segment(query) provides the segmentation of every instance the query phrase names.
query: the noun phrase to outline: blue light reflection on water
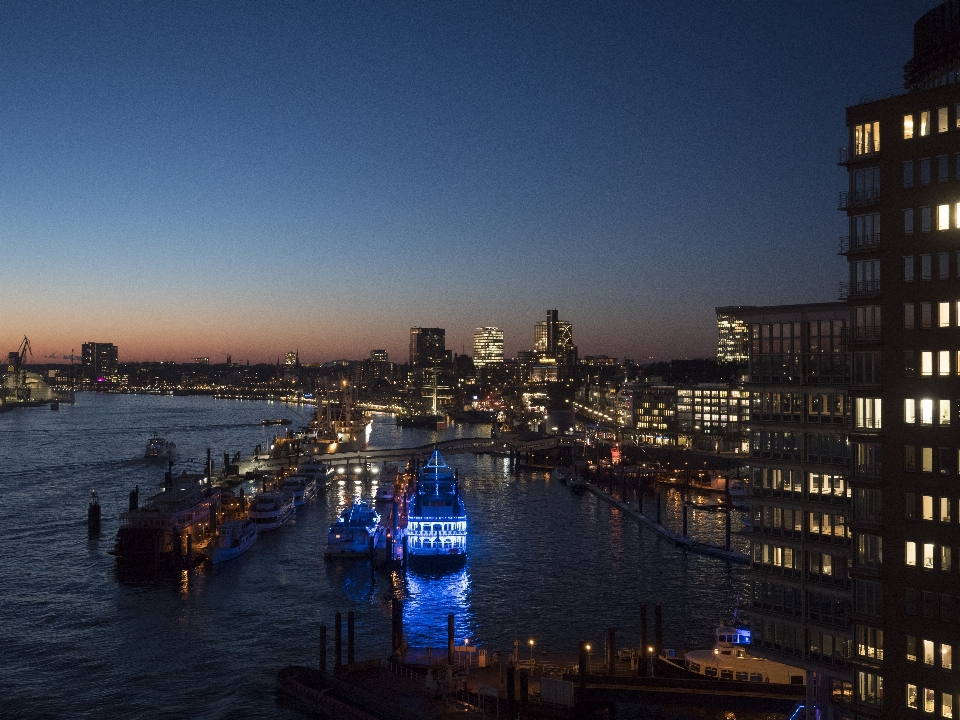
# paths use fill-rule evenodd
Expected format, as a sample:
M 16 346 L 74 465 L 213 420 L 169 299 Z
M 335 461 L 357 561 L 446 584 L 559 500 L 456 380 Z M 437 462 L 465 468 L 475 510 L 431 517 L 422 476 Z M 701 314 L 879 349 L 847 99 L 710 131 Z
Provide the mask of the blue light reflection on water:
M 223 452 L 248 454 L 256 444 L 268 445 L 277 429 L 261 427 L 261 418 L 288 417 L 295 426 L 306 422 L 310 410 L 274 404 L 194 398 L 80 395 L 76 406 L 62 405 L 59 414 L 37 409 L 0 414 L 0 485 L 8 511 L 0 516 L 2 597 L 0 619 L 6 643 L 0 658 L 0 697 L 24 717 L 123 717 L 292 718 L 301 716 L 276 705 L 272 690 L 276 669 L 289 662 L 315 664 L 319 623 L 332 625 L 334 613 L 357 612 L 357 657 L 384 657 L 389 652 L 390 599 L 396 590 L 405 600 L 405 628 L 412 645 L 446 646 L 446 614 L 455 613 L 457 644 L 466 638 L 489 649 L 509 649 L 515 639 L 535 638 L 538 649 L 573 652 L 579 638 L 601 643 L 605 627 L 616 626 L 621 643 L 636 644 L 639 603 L 663 602 L 666 645 L 677 647 L 704 646 L 743 585 L 741 570 L 707 558 L 683 553 L 590 495 L 576 496 L 541 472 L 512 474 L 503 457 L 458 455 L 447 459 L 460 470 L 471 525 L 466 568 L 438 578 L 372 571 L 368 563 L 324 561 L 326 532 L 344 498 L 334 484 L 281 529 L 263 536 L 245 556 L 210 570 L 151 580 L 118 579 L 109 550 L 130 489 L 139 483 L 143 501 L 162 481 L 163 465 L 142 460 L 146 439 L 155 434 L 176 442 L 182 457 L 202 460 L 208 446 L 219 463 Z M 435 438 L 487 434 L 489 426 L 456 426 L 440 433 L 398 428 L 382 416 L 371 427 L 371 447 L 421 446 Z M 90 488 L 98 489 L 103 507 L 103 536 L 88 540 L 84 526 Z M 717 523 L 713 515 L 690 521 L 694 531 Z

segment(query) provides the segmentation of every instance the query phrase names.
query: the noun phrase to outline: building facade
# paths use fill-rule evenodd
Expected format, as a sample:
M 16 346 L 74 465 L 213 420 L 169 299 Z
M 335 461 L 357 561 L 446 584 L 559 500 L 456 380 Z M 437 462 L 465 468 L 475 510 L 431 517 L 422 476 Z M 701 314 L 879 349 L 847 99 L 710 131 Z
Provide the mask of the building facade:
M 102 379 L 108 381 L 115 377 L 118 371 L 118 350 L 116 346 L 110 343 L 87 342 L 82 344 L 81 366 L 84 379 L 90 381 L 96 382 Z
M 853 526 L 856 554 L 853 568 L 855 641 L 855 707 L 858 718 L 960 717 L 960 682 L 953 667 L 953 649 L 960 648 L 960 578 L 952 550 L 960 550 L 960 487 L 958 483 L 960 403 L 960 2 L 950 0 L 920 18 L 914 28 L 914 57 L 904 66 L 905 93 L 847 108 L 848 145 L 841 149 L 839 160 L 849 177 L 839 203 L 849 225 L 840 246 L 849 263 L 849 278 L 843 289 L 853 318 L 854 401 Z
M 504 335 L 502 329 L 495 327 L 482 327 L 474 329 L 474 356 L 473 360 L 476 367 L 483 367 L 489 365 L 501 365 L 504 360 Z
M 853 628 L 850 615 L 852 592 L 849 570 L 853 555 L 851 531 L 851 492 L 849 483 L 851 403 L 847 395 L 852 371 L 847 346 L 849 308 L 843 302 L 819 304 L 749 308 L 741 316 L 749 330 L 749 374 L 743 390 L 749 393 L 751 560 L 748 576 L 752 595 L 749 608 L 754 653 L 806 669 L 807 716 L 828 719 L 852 718 L 849 708 L 853 684 L 852 662 Z
M 718 341 L 717 358 L 719 362 L 731 362 L 740 365 L 744 365 L 748 362 L 749 352 L 749 330 L 742 317 L 743 311 L 747 311 L 752 308 L 737 306 L 716 308 L 718 335 Z
M 445 330 L 441 328 L 429 328 L 415 327 L 410 329 L 410 338 L 409 359 L 410 365 L 416 368 L 437 366 L 445 362 L 447 358 L 447 352 L 445 346 Z

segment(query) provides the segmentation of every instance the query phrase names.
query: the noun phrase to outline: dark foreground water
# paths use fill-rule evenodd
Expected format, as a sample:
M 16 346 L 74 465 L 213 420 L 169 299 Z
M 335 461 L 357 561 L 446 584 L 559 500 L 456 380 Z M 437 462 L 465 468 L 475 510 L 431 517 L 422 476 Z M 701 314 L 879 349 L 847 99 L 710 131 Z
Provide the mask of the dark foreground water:
M 59 413 L 40 408 L 0 414 L 0 544 L 0 718 L 283 718 L 304 717 L 275 703 L 273 686 L 276 670 L 288 663 L 315 664 L 320 622 L 332 627 L 334 612 L 357 612 L 357 658 L 384 657 L 389 653 L 391 595 L 395 589 L 405 600 L 404 623 L 411 645 L 446 647 L 446 614 L 455 612 L 457 640 L 508 653 L 518 638 L 525 654 L 531 637 L 539 651 L 575 653 L 580 638 L 601 648 L 606 627 L 618 628 L 618 644 L 638 645 L 640 605 L 663 604 L 665 645 L 680 648 L 710 645 L 715 625 L 727 618 L 743 585 L 741 568 L 679 550 L 588 494 L 577 497 L 542 473 L 511 473 L 503 457 L 460 455 L 447 458 L 460 469 L 471 526 L 466 569 L 440 578 L 391 576 L 364 563 L 324 561 L 326 531 L 343 499 L 356 489 L 352 480 L 333 484 L 316 501 L 298 511 L 295 522 L 262 537 L 246 555 L 216 568 L 134 583 L 117 578 L 110 548 L 131 487 L 139 483 L 143 499 L 162 481 L 163 467 L 141 459 L 148 436 L 159 434 L 177 443 L 181 458 L 202 460 L 209 446 L 219 464 L 224 452 L 249 454 L 257 443 L 267 444 L 277 429 L 260 427 L 262 418 L 286 417 L 305 425 L 309 410 L 276 404 L 194 398 L 81 394 L 75 406 L 62 405 Z M 375 418 L 370 447 L 416 446 L 436 438 L 489 433 L 489 426 L 459 426 L 440 433 L 396 428 L 387 417 Z M 91 488 L 99 492 L 103 508 L 103 535 L 88 540 L 85 515 Z M 709 513 L 695 513 L 690 532 L 720 540 L 723 518 Z M 645 717 L 635 708 L 619 717 Z

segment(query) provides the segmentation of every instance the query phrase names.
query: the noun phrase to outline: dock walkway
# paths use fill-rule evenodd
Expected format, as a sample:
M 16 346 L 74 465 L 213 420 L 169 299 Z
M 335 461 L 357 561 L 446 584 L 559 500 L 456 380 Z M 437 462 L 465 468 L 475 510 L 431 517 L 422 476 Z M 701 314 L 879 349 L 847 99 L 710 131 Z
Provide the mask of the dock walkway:
M 688 550 L 739 564 L 750 564 L 750 559 L 748 555 L 712 544 L 699 542 L 680 535 L 612 496 L 593 483 L 585 483 L 585 487 L 595 495 L 628 516 L 651 528 L 675 545 Z

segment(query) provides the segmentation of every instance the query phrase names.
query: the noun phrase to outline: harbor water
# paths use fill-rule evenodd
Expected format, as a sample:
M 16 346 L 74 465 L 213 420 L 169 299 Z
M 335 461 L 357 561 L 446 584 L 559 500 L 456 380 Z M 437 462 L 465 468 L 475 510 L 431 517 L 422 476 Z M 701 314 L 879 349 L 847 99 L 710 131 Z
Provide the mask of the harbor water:
M 446 615 L 455 614 L 457 641 L 509 654 L 519 639 L 521 656 L 576 651 L 579 639 L 602 649 L 606 628 L 616 627 L 618 645 L 639 645 L 639 605 L 663 603 L 665 646 L 677 649 L 710 646 L 716 625 L 728 619 L 744 586 L 742 567 L 682 550 L 590 494 L 576 495 L 543 471 L 512 471 L 506 458 L 492 455 L 451 455 L 447 463 L 459 469 L 470 525 L 466 568 L 441 576 L 400 575 L 372 569 L 368 562 L 324 560 L 327 530 L 343 503 L 357 492 L 371 499 L 374 488 L 350 476 L 333 483 L 286 525 L 265 535 L 241 558 L 216 566 L 150 579 L 119 578 L 110 549 L 130 491 L 139 484 L 141 502 L 156 491 L 166 467 L 142 458 L 147 439 L 157 434 L 177 444 L 180 469 L 200 471 L 209 447 L 219 468 L 224 453 L 250 455 L 257 443 L 266 447 L 279 428 L 261 426 L 263 418 L 289 418 L 294 428 L 308 421 L 310 408 L 203 397 L 106 395 L 85 393 L 56 413 L 34 408 L 0 414 L 0 488 L 3 492 L 0 616 L 4 640 L 0 663 L 0 716 L 43 718 L 300 718 L 302 714 L 277 704 L 273 689 L 276 670 L 288 663 L 317 664 L 320 623 L 328 623 L 330 641 L 335 612 L 356 612 L 357 658 L 387 657 L 390 640 L 390 599 L 397 593 L 404 601 L 404 626 L 410 645 L 446 648 Z M 389 416 L 376 416 L 369 432 L 369 447 L 410 447 L 459 436 L 489 436 L 489 425 L 458 425 L 441 432 L 397 428 Z M 697 510 L 690 515 L 690 534 L 698 539 L 722 543 L 724 520 L 721 514 Z M 93 488 L 99 493 L 103 517 L 100 537 L 87 538 L 87 505 Z M 676 522 L 679 504 L 673 492 L 665 494 L 665 523 Z M 733 531 L 743 522 L 737 512 Z

